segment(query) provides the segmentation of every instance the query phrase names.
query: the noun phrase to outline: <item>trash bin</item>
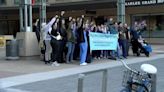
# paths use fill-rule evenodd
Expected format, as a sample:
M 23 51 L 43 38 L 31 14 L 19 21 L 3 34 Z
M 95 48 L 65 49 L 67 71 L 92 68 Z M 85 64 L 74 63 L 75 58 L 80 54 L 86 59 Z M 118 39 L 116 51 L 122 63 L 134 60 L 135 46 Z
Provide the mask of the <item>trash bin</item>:
M 14 60 L 19 59 L 19 47 L 18 40 L 14 39 L 10 40 L 6 40 L 6 59 L 10 60 Z

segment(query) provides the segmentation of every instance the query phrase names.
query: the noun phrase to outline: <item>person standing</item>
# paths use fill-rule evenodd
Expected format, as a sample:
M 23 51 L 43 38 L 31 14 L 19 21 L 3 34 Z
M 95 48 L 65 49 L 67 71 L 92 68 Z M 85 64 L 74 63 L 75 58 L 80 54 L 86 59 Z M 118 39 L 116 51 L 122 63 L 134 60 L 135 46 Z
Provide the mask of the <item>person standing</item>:
M 127 24 L 125 22 L 124 27 L 126 38 L 126 51 L 127 49 L 126 53 L 127 51 L 127 56 L 129 56 L 129 52 L 130 40 L 130 31 Z
M 67 37 L 65 24 L 65 20 L 63 16 L 65 12 L 63 11 L 62 11 L 60 16 L 59 21 L 57 28 L 57 30 L 61 36 L 62 38 L 63 39 L 59 40 L 58 44 L 60 45 L 58 49 L 59 49 L 58 56 L 59 54 L 59 58 L 58 62 L 60 63 L 64 63 L 65 62 L 64 57 L 64 49 L 66 45 Z
M 119 35 L 119 39 L 118 40 L 120 47 L 122 50 L 122 56 L 125 58 L 127 58 L 127 52 L 126 47 L 127 49 L 126 45 L 127 41 L 126 40 L 126 34 L 124 28 L 123 30 L 123 25 L 120 21 L 118 24 L 119 25 L 118 29 Z
M 45 49 L 44 58 L 45 64 L 50 63 L 51 57 L 52 48 L 50 43 L 51 39 L 51 37 L 49 33 L 50 31 L 51 33 L 52 27 L 52 26 L 56 20 L 58 16 L 56 15 L 55 17 L 51 19 L 49 23 L 45 24 L 47 23 L 42 23 L 42 31 L 43 41 Z
M 135 22 L 133 28 L 131 30 L 131 37 L 132 35 L 131 40 L 132 48 L 133 54 L 137 54 L 135 55 L 140 56 L 139 48 L 138 44 L 139 34 L 138 29 L 139 31 L 139 26 L 137 22 Z
M 109 23 L 108 24 L 108 32 L 111 34 L 115 34 L 116 35 L 117 34 L 118 36 L 118 26 L 117 22 L 113 23 L 111 22 Z M 118 57 L 120 60 L 120 50 L 119 52 L 120 48 L 119 50 L 120 46 L 119 48 L 119 42 L 116 49 L 117 50 L 112 50 L 110 51 L 111 59 L 116 60 L 117 60 Z M 117 42 L 118 42 L 118 41 L 117 40 Z M 116 59 L 116 57 L 117 57 L 117 58 Z
M 68 63 L 72 62 L 73 58 L 74 49 L 75 47 L 76 39 L 75 35 L 76 27 L 75 19 L 72 19 L 72 17 L 69 17 L 69 23 L 67 31 L 67 43 L 68 51 L 66 57 L 66 63 Z
M 33 32 L 35 32 L 38 42 L 39 44 L 40 40 L 40 34 L 39 23 L 39 19 L 37 19 L 35 23 L 33 25 Z
M 84 15 L 82 15 L 81 24 L 79 32 L 79 36 L 80 48 L 80 65 L 86 65 L 88 64 L 84 61 L 86 61 L 87 53 L 88 46 L 87 37 L 87 33 L 85 29 L 84 30 L 83 25 L 84 21 L 83 23 L 84 19 Z M 88 24 L 84 25 L 87 26 L 87 25 Z
M 60 46 L 59 41 L 63 39 L 62 38 L 60 34 L 57 29 L 58 25 L 59 19 L 56 19 L 56 23 L 55 21 L 52 26 L 52 30 L 49 30 L 49 33 L 51 37 L 51 41 L 50 44 L 51 42 L 52 52 L 52 56 L 51 61 L 52 63 L 53 61 L 52 66 L 58 66 L 61 64 L 58 64 L 59 56 L 59 48 Z

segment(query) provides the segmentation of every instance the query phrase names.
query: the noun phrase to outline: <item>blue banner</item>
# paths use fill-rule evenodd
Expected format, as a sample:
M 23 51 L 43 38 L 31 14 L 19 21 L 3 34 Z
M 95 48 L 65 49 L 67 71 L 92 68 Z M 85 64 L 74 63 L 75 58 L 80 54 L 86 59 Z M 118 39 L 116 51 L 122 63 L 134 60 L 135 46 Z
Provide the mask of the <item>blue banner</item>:
M 116 50 L 117 49 L 118 41 L 118 34 L 106 34 L 100 33 L 90 32 L 89 35 L 90 45 L 90 49 L 93 50 Z

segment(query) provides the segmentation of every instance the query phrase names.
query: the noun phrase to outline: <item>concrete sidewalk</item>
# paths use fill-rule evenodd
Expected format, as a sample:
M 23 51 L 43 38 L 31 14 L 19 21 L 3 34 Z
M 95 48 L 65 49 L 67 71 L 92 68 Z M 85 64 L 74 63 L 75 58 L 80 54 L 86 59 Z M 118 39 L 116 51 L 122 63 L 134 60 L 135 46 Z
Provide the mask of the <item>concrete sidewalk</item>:
M 79 66 L 79 62 L 77 61 L 72 62 L 74 63 L 68 64 L 62 64 L 58 67 L 53 67 L 50 65 L 45 65 L 44 62 L 39 60 L 39 56 L 29 57 L 22 57 L 18 60 L 14 61 L 10 60 L 5 60 L 5 49 L 0 48 L 0 78 L 4 78 L 9 77 L 21 75 L 28 74 L 36 73 L 45 72 L 57 70 L 64 70 L 72 68 L 82 67 L 83 66 Z M 152 57 L 155 57 L 159 55 L 164 54 L 164 46 L 162 45 L 154 45 L 152 46 L 153 48 L 153 52 L 149 58 L 147 58 L 148 60 L 150 59 L 151 61 Z M 99 60 L 95 60 L 90 64 L 88 65 L 95 65 L 105 63 L 111 63 L 111 64 L 116 61 L 108 59 L 107 59 L 103 59 Z M 132 55 L 132 52 L 126 61 L 127 60 L 129 62 L 134 61 L 132 60 L 136 60 L 138 61 L 146 57 L 144 56 L 146 55 L 141 55 L 141 57 L 137 57 Z

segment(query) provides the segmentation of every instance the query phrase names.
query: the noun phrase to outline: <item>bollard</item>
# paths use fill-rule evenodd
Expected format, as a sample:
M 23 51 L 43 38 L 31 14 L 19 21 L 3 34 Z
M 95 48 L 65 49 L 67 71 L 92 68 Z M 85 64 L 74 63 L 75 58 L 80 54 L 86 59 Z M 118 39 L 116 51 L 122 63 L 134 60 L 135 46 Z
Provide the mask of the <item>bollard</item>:
M 83 83 L 85 75 L 86 74 L 79 74 L 78 81 L 78 92 L 83 92 Z
M 157 68 L 154 66 L 150 64 L 142 64 L 141 66 L 141 70 L 149 74 L 151 78 L 151 92 L 156 92 L 156 86 L 157 76 L 156 78 L 157 74 Z
M 152 85 L 151 92 L 156 92 L 156 84 L 157 78 L 156 74 L 151 74 L 151 77 L 152 81 L 151 79 Z
M 108 76 L 108 70 L 106 68 L 103 72 L 102 87 L 102 92 L 107 92 L 107 88 Z
M 99 72 L 103 72 L 102 86 L 102 88 L 101 92 L 107 92 L 107 88 L 108 78 L 108 69 L 102 69 L 98 70 L 87 72 L 83 74 L 79 74 L 78 81 L 78 92 L 83 92 L 83 84 L 85 76 L 93 73 Z

